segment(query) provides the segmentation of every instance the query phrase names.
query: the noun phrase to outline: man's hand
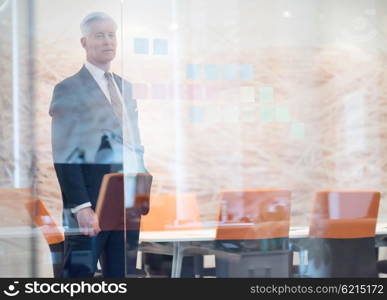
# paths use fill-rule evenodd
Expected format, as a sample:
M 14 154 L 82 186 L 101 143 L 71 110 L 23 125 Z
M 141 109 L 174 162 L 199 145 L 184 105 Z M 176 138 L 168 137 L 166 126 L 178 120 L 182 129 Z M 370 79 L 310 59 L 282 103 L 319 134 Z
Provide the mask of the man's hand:
M 99 224 L 97 216 L 91 207 L 87 207 L 80 210 L 76 213 L 77 220 L 82 234 L 88 236 L 96 236 L 101 230 L 99 226 Z

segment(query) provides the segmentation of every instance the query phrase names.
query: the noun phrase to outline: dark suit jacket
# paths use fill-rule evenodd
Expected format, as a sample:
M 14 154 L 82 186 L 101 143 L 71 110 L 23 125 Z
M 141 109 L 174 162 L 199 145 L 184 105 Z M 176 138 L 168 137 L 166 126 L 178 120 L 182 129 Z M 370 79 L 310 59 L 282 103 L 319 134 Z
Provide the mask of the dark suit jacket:
M 102 179 L 104 175 L 122 169 L 123 161 L 122 128 L 109 102 L 95 80 L 84 65 L 79 72 L 56 85 L 54 91 L 49 113 L 52 117 L 52 147 L 55 167 L 62 194 L 64 208 L 72 208 L 87 202 L 91 202 L 93 208 L 95 208 Z M 132 97 L 131 84 L 114 74 L 114 78 L 123 96 L 129 123 L 129 141 L 126 146 L 130 154 L 129 171 L 135 173 L 145 172 L 143 161 L 143 148 L 141 144 L 138 126 L 137 103 Z M 115 150 L 109 162 L 96 161 L 96 154 L 101 145 L 101 139 L 104 134 L 110 137 L 110 142 Z

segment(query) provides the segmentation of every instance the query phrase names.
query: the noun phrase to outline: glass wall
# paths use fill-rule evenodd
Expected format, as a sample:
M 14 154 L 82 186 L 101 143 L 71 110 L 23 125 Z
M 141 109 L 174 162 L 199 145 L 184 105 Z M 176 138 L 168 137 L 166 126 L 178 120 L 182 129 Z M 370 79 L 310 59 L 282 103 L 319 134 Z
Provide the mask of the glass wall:
M 35 113 L 33 92 L 34 88 L 32 84 L 34 48 L 32 36 L 33 24 L 33 8 L 29 1 L 0 1 L 0 26 L 2 34 L 0 40 L 0 66 L 1 70 L 0 81 L 0 104 L 1 108 L 0 121 L 0 137 L 1 141 L 0 148 L 0 200 L 2 206 L 0 216 L 0 250 L 3 257 L 0 262 L 0 276 L 4 277 L 23 276 L 28 277 L 39 275 L 39 237 L 33 229 L 33 224 L 29 215 L 28 206 L 34 195 L 35 175 L 34 163 L 35 159 L 34 144 L 35 131 L 33 125 Z
M 383 0 L 273 0 L 216 0 L 78 1 L 0 1 L 0 22 L 3 33 L 0 38 L 0 91 L 1 96 L 0 135 L 0 198 L 2 202 L 0 246 L 9 260 L 0 262 L 0 276 L 53 276 L 62 261 L 64 236 L 85 236 L 79 228 L 79 209 L 87 208 L 89 202 L 101 225 L 123 217 L 125 231 L 99 228 L 103 231 L 119 231 L 125 245 L 125 276 L 158 277 L 298 277 L 377 276 L 376 262 L 386 258 L 382 247 L 375 258 L 375 246 L 382 246 L 381 239 L 386 234 L 387 210 L 385 199 L 387 176 L 384 157 L 386 152 L 385 122 L 387 7 Z M 91 12 L 105 12 L 116 22 L 117 30 L 114 42 L 107 42 L 106 27 L 97 27 L 105 42 L 89 44 L 98 19 L 81 34 L 80 23 Z M 109 88 L 109 78 L 104 89 L 104 71 L 113 72 L 114 86 L 125 112 L 118 120 L 108 117 L 116 95 Z M 102 72 L 101 86 L 88 65 L 99 50 L 108 55 L 115 52 Z M 80 250 L 73 262 L 87 255 L 89 261 L 80 263 L 93 271 L 94 251 L 90 255 Z M 102 211 L 117 204 L 119 213 L 108 216 Z M 21 237 L 19 246 L 9 240 L 9 231 Z M 346 273 L 329 271 L 333 263 Z M 343 265 L 329 258 L 334 251 Z M 356 263 L 360 252 L 366 260 Z M 84 78 L 77 83 L 73 74 Z M 100 261 L 97 272 L 104 267 Z
M 385 32 L 386 5 L 380 1 L 209 1 L 155 1 L 125 1 L 123 11 L 123 75 L 133 83 L 133 96 L 138 102 L 143 143 L 145 147 L 145 160 L 153 177 L 150 215 L 143 218 L 144 239 L 152 235 L 145 229 L 168 231 L 172 237 L 178 235 L 171 232 L 187 229 L 187 240 L 192 233 L 188 229 L 201 230 L 205 240 L 214 239 L 204 247 L 225 252 L 226 258 L 237 249 L 244 253 L 238 262 L 241 267 L 218 260 L 217 276 L 235 276 L 270 277 L 279 268 L 271 261 L 281 259 L 281 266 L 288 264 L 286 251 L 280 256 L 264 256 L 258 251 L 294 249 L 292 265 L 310 257 L 309 271 L 302 266 L 293 276 L 340 276 L 339 272 L 327 274 L 328 263 L 316 271 L 315 257 L 325 257 L 324 251 L 315 251 L 321 248 L 336 249 L 329 239 L 316 247 L 314 240 L 327 237 L 345 240 L 348 236 L 339 233 L 342 226 L 350 228 L 357 217 L 368 218 L 367 210 L 371 211 L 368 201 L 380 192 L 382 196 L 377 217 L 379 225 L 386 221 L 386 208 L 383 200 L 385 181 L 383 162 L 383 97 L 385 89 Z M 304 243 L 309 230 L 323 214 L 322 232 L 333 230 L 334 235 L 311 232 L 309 249 Z M 361 190 L 360 198 L 365 197 L 363 211 L 351 212 L 357 194 L 346 194 Z M 318 191 L 325 191 L 328 215 L 320 211 Z M 163 210 L 174 210 L 174 215 L 162 219 Z M 275 276 L 286 276 L 286 267 Z M 261 269 L 264 264 L 273 265 L 273 269 Z M 345 255 L 355 258 L 349 250 Z M 258 269 L 247 270 L 256 264 Z

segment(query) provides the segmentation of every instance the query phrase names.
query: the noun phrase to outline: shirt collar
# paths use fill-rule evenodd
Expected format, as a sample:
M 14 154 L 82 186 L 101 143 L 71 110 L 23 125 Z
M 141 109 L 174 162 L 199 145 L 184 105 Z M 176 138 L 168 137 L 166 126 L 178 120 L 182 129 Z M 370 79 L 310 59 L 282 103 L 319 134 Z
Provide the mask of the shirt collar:
M 87 61 L 85 62 L 85 66 L 88 70 L 93 76 L 95 78 L 100 80 L 106 78 L 104 77 L 105 71 L 99 68 L 93 64 Z

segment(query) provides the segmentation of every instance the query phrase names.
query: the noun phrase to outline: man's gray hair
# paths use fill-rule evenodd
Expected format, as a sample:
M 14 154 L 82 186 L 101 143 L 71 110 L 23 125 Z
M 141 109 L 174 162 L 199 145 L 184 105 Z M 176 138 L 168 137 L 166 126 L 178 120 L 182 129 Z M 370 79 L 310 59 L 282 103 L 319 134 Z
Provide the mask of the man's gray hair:
M 82 37 L 86 37 L 91 31 L 91 26 L 93 22 L 98 21 L 107 20 L 111 20 L 117 27 L 117 25 L 113 18 L 111 17 L 107 14 L 103 12 L 95 12 L 88 14 L 82 21 L 80 25 L 81 33 L 82 33 Z

